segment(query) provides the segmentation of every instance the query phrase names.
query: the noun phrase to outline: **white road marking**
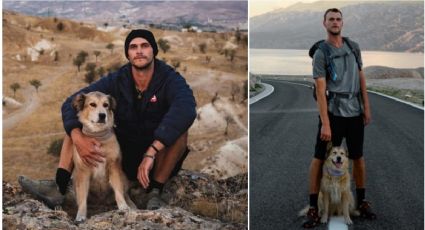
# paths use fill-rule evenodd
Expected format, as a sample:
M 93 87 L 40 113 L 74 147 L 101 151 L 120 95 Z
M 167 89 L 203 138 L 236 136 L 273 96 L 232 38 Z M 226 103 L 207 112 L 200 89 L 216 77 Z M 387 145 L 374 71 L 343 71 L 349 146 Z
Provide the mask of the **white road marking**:
M 329 221 L 328 228 L 328 230 L 348 230 L 348 226 L 345 224 L 344 219 L 342 216 L 332 216 Z
M 270 95 L 274 91 L 274 87 L 271 85 L 264 83 L 260 83 L 265 87 L 264 91 L 257 95 L 251 98 L 249 98 L 249 104 L 252 104 Z

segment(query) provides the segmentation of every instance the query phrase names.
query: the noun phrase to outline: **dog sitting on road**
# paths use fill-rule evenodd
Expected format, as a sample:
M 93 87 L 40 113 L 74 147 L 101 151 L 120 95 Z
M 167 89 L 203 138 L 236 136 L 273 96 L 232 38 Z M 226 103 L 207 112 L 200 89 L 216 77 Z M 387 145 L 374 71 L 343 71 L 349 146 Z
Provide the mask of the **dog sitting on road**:
M 350 225 L 353 223 L 349 215 L 359 216 L 358 210 L 355 210 L 355 204 L 350 184 L 349 162 L 348 153 L 346 149 L 342 147 L 333 147 L 330 141 L 327 148 L 327 154 L 322 169 L 322 176 L 320 186 L 320 191 L 318 197 L 318 211 L 321 223 L 328 223 L 328 218 L 332 215 L 343 215 L 346 224 Z M 308 205 L 306 208 L 300 211 L 299 215 L 306 215 L 309 207 Z
M 321 217 L 321 223 L 327 223 L 329 215 L 343 215 L 346 224 L 353 224 L 349 214 L 358 215 L 355 209 L 355 204 L 350 184 L 349 162 L 348 153 L 344 147 L 332 147 L 331 142 L 328 146 L 327 156 L 323 166 L 321 182 L 318 203 L 319 214 Z
M 75 97 L 72 104 L 78 113 L 79 120 L 83 125 L 82 131 L 86 136 L 96 138 L 101 144 L 99 151 L 105 155 L 105 161 L 100 163 L 95 167 L 91 167 L 85 164 L 80 157 L 74 144 L 73 151 L 73 159 L 75 166 L 73 173 L 73 183 L 75 190 L 78 209 L 76 218 L 76 222 L 81 222 L 85 221 L 87 213 L 87 199 L 89 192 L 94 194 L 98 197 L 103 197 L 110 192 L 110 188 L 112 187 L 117 205 L 119 210 L 126 210 L 136 207 L 127 194 L 128 185 L 128 181 L 122 169 L 121 162 L 121 153 L 120 148 L 113 130 L 114 118 L 113 111 L 116 106 L 116 102 L 112 97 L 99 92 L 92 92 L 87 94 L 80 94 Z

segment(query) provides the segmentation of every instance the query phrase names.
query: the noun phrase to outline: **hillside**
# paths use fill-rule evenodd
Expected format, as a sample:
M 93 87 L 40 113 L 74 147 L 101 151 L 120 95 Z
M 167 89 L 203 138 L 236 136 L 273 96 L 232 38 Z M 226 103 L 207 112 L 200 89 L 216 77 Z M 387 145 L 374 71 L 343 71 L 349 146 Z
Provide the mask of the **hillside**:
M 339 7 L 343 13 L 344 22 L 343 35 L 350 37 L 359 43 L 363 50 L 397 51 L 418 52 L 423 52 L 424 46 L 424 18 L 423 13 L 424 3 L 419 1 L 397 2 L 340 2 L 318 1 L 311 3 L 299 3 L 287 8 L 273 11 L 265 14 L 250 18 L 250 47 L 255 48 L 307 49 L 316 41 L 325 38 L 326 34 L 322 24 L 324 11 L 328 8 L 333 7 Z
M 88 21 L 96 23 L 98 26 L 102 26 L 106 23 L 113 26 L 135 25 L 140 22 L 147 24 L 167 25 L 176 28 L 181 28 L 186 24 L 191 24 L 206 29 L 212 29 L 220 31 L 229 31 L 247 23 L 247 1 L 204 1 L 200 2 L 192 1 L 125 1 L 127 2 L 118 1 L 22 1 L 18 3 L 14 1 L 5 1 L 3 4 L 3 9 L 11 10 L 35 16 L 66 18 L 79 21 Z
M 61 18 L 52 18 L 29 16 L 10 11 L 3 11 L 3 180 L 16 186 L 18 175 L 25 175 L 38 179 L 53 178 L 58 161 L 57 157 L 47 153 L 52 142 L 63 137 L 64 133 L 61 118 L 60 108 L 64 100 L 74 92 L 87 85 L 85 79 L 87 63 L 95 63 L 97 72 L 102 66 L 104 75 L 126 63 L 123 47 L 125 37 L 133 27 L 124 28 L 110 27 L 107 31 L 87 22 L 77 22 Z M 166 53 L 160 49 L 158 57 L 173 66 L 184 76 L 193 90 L 199 111 L 203 111 L 189 131 L 189 147 L 191 151 L 182 168 L 208 173 L 215 178 L 223 178 L 247 173 L 247 106 L 245 92 L 247 69 L 247 35 L 243 33 L 238 41 L 235 32 L 217 33 L 187 33 L 157 29 L 152 29 L 156 39 L 163 39 L 168 41 L 170 48 Z M 79 73 L 73 61 L 82 50 L 89 54 Z M 227 162 L 235 161 L 234 170 L 225 171 L 218 160 L 216 165 L 210 163 L 213 158 L 219 158 Z M 211 116 L 225 122 L 215 127 L 211 120 L 203 119 Z M 229 145 L 238 150 L 237 154 L 229 155 L 224 147 Z M 38 89 L 28 83 L 35 79 L 41 83 Z M 11 86 L 17 82 L 20 87 L 14 92 Z M 106 48 L 108 44 L 114 44 L 113 50 Z M 100 51 L 99 57 L 94 55 L 94 51 Z M 101 76 L 97 73 L 96 80 Z

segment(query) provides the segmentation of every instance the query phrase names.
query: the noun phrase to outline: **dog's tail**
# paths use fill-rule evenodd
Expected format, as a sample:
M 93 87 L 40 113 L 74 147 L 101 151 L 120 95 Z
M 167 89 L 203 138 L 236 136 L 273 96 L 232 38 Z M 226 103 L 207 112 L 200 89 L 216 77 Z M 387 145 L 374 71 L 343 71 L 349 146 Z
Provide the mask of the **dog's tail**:
M 308 211 L 310 207 L 308 204 L 306 207 L 299 211 L 298 215 L 299 217 L 304 216 L 306 216 Z

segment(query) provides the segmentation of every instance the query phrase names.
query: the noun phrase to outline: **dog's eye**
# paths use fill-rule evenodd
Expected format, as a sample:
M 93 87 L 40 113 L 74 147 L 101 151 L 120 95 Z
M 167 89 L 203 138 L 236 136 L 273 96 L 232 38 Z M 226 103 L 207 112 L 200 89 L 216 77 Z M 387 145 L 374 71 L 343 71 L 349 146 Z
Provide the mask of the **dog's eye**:
M 90 106 L 95 108 L 96 106 L 96 104 L 95 103 L 91 103 L 89 104 Z
M 103 106 L 104 108 L 108 108 L 109 105 L 106 103 L 104 103 Z
M 334 155 L 338 154 L 336 153 L 338 152 L 333 152 Z

